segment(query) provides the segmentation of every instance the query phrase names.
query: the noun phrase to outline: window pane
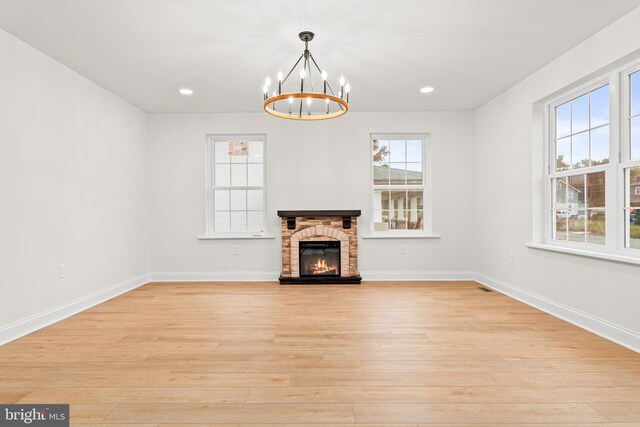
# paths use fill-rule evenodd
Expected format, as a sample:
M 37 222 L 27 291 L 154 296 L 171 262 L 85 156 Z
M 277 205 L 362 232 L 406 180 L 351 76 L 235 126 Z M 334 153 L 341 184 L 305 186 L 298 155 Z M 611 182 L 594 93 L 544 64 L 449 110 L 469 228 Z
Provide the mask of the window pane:
M 247 210 L 264 210 L 263 206 L 264 196 L 263 190 L 247 190 Z
M 408 229 L 416 229 L 420 230 L 423 229 L 423 191 L 407 191 L 407 213 Z
M 563 171 L 568 170 L 571 160 L 571 138 L 567 137 L 559 140 L 556 143 L 556 171 Z
M 572 215 L 576 215 L 578 209 L 584 209 L 585 207 L 586 192 L 585 191 L 585 175 L 582 174 L 580 175 L 571 176 L 567 178 L 567 200 Z
M 389 164 L 379 165 L 374 164 L 373 168 L 374 180 L 374 185 L 388 185 L 389 183 L 390 171 Z
M 228 141 L 214 141 L 215 147 L 215 163 L 229 163 L 230 159 L 228 153 Z
M 567 203 L 567 183 L 566 178 L 555 179 L 556 183 L 556 190 L 555 188 L 556 198 L 555 202 L 556 204 L 556 209 L 563 209 L 566 207 L 562 205 Z
M 407 162 L 417 162 L 422 163 L 422 140 L 407 140 Z
M 229 156 L 231 163 L 246 164 L 248 159 L 248 141 L 241 141 L 247 144 L 247 149 L 243 151 L 245 152 L 241 152 L 233 153 L 235 154 Z M 240 141 L 236 141 L 236 142 L 240 142 Z
M 575 169 L 589 166 L 589 132 L 584 132 L 577 135 L 572 136 L 572 151 L 571 155 L 572 163 L 572 167 Z
M 407 211 L 406 213 L 407 205 L 407 191 L 401 190 L 389 192 L 390 228 L 393 229 L 407 229 Z
M 570 112 L 570 103 L 568 102 L 557 107 L 556 108 L 556 138 L 561 138 L 570 135 Z
M 605 218 L 605 214 L 604 210 L 588 210 L 587 213 L 588 220 L 587 227 L 586 242 L 594 244 L 605 244 L 606 232 L 605 224 L 606 224 Z
M 629 190 L 630 198 L 628 202 L 628 207 L 636 207 L 640 208 L 640 167 L 629 168 Z
M 215 164 L 215 185 L 219 187 L 226 187 L 230 186 L 230 165 L 226 164 Z
M 631 119 L 631 145 L 630 150 L 631 160 L 640 160 L 640 116 Z
M 587 130 L 589 127 L 589 93 L 582 96 L 571 101 L 572 111 L 571 122 L 572 124 L 571 129 L 571 133 L 574 134 L 581 131 Z
M 247 231 L 252 232 L 263 232 L 263 225 L 264 211 L 249 211 L 247 214 Z
M 247 186 L 247 164 L 231 164 L 231 187 Z
M 389 162 L 389 141 L 385 140 L 373 140 L 373 159 L 374 165 L 380 166 Z
M 627 185 L 629 197 L 626 202 L 627 212 L 626 216 L 628 224 L 627 231 L 629 239 L 628 247 L 636 249 L 640 249 L 640 167 L 633 168 L 630 168 L 627 173 L 628 180 Z
M 631 94 L 630 99 L 630 104 L 631 115 L 635 115 L 640 113 L 640 70 L 630 75 L 630 89 Z
M 604 126 L 591 131 L 591 165 L 595 166 L 609 163 L 609 126 Z
M 215 212 L 215 221 L 214 226 L 215 232 L 230 232 L 230 212 L 220 211 Z
M 599 172 L 597 173 L 591 173 L 586 175 L 587 179 L 587 208 L 605 208 L 605 172 Z
M 229 196 L 230 198 L 229 190 L 216 190 L 214 198 L 215 210 L 218 211 L 220 210 L 224 211 L 228 211 L 230 208 L 230 201 Z
M 406 166 L 407 171 L 406 174 L 407 184 L 413 185 L 417 185 L 422 184 L 422 163 L 407 163 Z
M 263 163 L 263 141 L 249 141 L 249 150 L 248 163 Z
M 405 146 L 406 148 L 405 140 L 390 140 L 390 162 L 406 162 L 406 153 Z
M 235 212 L 231 211 L 231 232 L 247 232 L 247 211 Z
M 259 187 L 264 186 L 264 181 L 263 170 L 264 166 L 261 164 L 248 164 L 248 186 Z
M 231 203 L 230 203 L 232 211 L 242 210 L 246 210 L 247 190 L 231 190 L 230 194 Z
M 405 170 L 406 164 L 404 163 L 390 163 L 390 185 L 406 185 L 406 168 Z
M 591 109 L 591 121 L 590 126 L 594 127 L 610 123 L 609 122 L 609 86 L 606 85 L 590 93 Z
M 558 240 L 567 240 L 568 223 L 569 214 L 564 210 L 556 210 L 555 215 L 556 213 L 555 232 L 555 238 Z
M 569 240 L 576 242 L 585 242 L 585 232 L 586 212 L 583 210 L 577 210 L 576 215 L 572 215 L 568 218 L 569 230 Z

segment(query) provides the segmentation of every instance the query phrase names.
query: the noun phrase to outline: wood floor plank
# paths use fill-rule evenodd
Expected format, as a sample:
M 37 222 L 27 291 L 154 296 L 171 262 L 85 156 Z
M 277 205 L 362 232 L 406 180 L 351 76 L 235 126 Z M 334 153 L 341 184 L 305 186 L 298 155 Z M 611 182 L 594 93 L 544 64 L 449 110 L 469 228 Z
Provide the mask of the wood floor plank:
M 354 411 L 357 422 L 399 422 L 422 423 L 426 422 L 437 423 L 493 423 L 500 424 L 507 423 L 511 425 L 519 423 L 550 423 L 581 422 L 585 423 L 604 422 L 608 420 L 586 404 L 566 404 L 562 403 L 540 404 L 531 403 L 525 404 L 445 404 L 385 403 L 365 404 L 357 402 L 354 406 Z
M 495 292 L 482 292 L 474 282 L 382 282 L 351 286 L 280 286 L 274 283 L 151 283 L 1 347 L 0 352 L 0 403 L 70 403 L 72 425 L 163 427 L 174 425 L 386 425 L 582 425 L 640 425 L 640 355 Z
M 611 402 L 609 403 L 590 403 L 589 405 L 602 415 L 606 417 L 609 421 L 618 422 L 636 423 L 636 424 L 640 425 L 640 402 L 628 403 Z
M 178 423 L 182 424 L 195 423 L 232 423 L 236 422 L 251 423 L 355 423 L 351 404 L 271 404 L 267 405 L 259 404 L 198 404 L 179 404 L 165 405 L 143 404 L 120 404 L 105 418 L 104 422 L 119 423 L 139 423 L 143 422 L 160 423 Z
M 400 387 L 386 386 L 384 387 L 291 387 L 278 389 L 252 388 L 247 399 L 247 403 L 329 403 L 352 402 L 408 402 L 459 403 L 465 402 L 472 403 L 476 401 L 465 387 Z
M 246 401 L 250 388 L 214 387 L 201 387 L 197 388 L 183 387 L 115 387 L 109 388 L 105 387 L 97 388 L 81 387 L 83 388 L 50 388 L 42 389 L 29 393 L 20 399 L 18 403 L 37 403 L 41 402 L 54 403 L 82 404 L 86 403 L 97 404 L 120 403 L 164 403 L 168 404 L 175 403 L 242 403 Z

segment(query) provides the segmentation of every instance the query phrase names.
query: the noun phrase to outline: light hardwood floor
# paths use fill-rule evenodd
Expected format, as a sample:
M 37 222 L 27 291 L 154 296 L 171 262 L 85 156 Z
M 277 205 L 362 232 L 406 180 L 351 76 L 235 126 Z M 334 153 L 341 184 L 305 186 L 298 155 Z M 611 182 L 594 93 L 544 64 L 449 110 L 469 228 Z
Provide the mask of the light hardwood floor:
M 242 283 L 150 284 L 0 348 L 0 403 L 71 403 L 72 424 L 104 424 L 312 424 L 493 425 L 497 424 L 640 425 L 640 355 L 497 293 L 482 292 L 473 282 L 367 283 L 360 286 L 280 286 L 274 283 Z

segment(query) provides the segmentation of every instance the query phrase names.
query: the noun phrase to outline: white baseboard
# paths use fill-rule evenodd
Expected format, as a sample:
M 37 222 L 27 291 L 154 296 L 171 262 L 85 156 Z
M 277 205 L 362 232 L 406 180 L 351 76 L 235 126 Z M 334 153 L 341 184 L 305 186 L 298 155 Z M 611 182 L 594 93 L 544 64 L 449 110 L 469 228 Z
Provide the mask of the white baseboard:
M 67 318 L 129 291 L 141 286 L 149 282 L 149 274 L 145 274 L 129 279 L 107 288 L 77 299 L 62 305 L 15 322 L 0 328 L 0 345 L 2 345 Z
M 360 273 L 364 281 L 471 281 L 475 280 L 475 273 L 463 271 L 366 271 Z
M 280 275 L 280 272 L 268 271 L 231 271 L 227 272 L 160 272 L 151 274 L 151 282 L 217 282 L 240 281 L 277 281 Z
M 201 281 L 205 282 L 236 281 L 277 281 L 280 275 L 279 272 L 258 271 L 254 272 L 250 271 L 231 271 L 227 272 L 166 272 L 152 273 L 151 277 L 151 281 L 156 282 L 196 282 Z M 398 271 L 388 271 L 378 272 L 373 271 L 369 272 L 361 272 L 364 281 L 457 281 L 474 280 L 476 274 L 472 272 L 440 271 L 410 271 L 406 272 Z
M 553 301 L 541 296 L 519 288 L 494 278 L 480 273 L 476 273 L 476 281 L 485 286 L 547 313 L 595 334 L 632 350 L 636 352 L 640 352 L 640 335 L 635 332 L 630 330 L 563 304 Z

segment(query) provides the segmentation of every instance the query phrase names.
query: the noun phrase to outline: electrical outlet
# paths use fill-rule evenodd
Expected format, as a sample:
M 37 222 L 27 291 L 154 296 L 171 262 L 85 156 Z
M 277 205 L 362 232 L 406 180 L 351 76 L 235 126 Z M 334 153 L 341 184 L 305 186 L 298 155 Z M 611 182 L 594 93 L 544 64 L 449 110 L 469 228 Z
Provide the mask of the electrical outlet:
M 514 252 L 509 252 L 508 257 L 508 262 L 510 265 L 514 265 L 515 263 L 515 256 Z
M 239 255 L 239 245 L 233 245 L 233 255 Z
M 400 248 L 400 254 L 402 255 L 406 255 L 406 245 L 401 245 Z
M 66 264 L 59 264 L 59 279 L 62 279 L 66 278 L 67 274 L 67 268 Z

